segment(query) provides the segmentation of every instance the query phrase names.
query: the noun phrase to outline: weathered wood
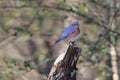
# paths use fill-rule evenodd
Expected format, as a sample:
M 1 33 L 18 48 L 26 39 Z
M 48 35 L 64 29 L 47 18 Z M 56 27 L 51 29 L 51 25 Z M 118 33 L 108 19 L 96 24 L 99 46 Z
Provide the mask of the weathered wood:
M 48 80 L 76 80 L 76 72 L 77 70 L 76 65 L 81 52 L 81 48 L 80 47 L 73 44 L 71 45 L 69 45 L 68 49 L 63 59 L 61 60 L 56 64 L 54 64 L 48 78 Z

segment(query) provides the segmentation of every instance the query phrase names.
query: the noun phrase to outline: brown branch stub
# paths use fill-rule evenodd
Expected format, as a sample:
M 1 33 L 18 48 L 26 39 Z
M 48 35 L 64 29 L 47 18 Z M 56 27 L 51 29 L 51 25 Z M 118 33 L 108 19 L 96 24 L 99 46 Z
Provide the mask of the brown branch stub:
M 51 71 L 50 74 L 48 78 L 48 80 L 76 80 L 76 72 L 77 70 L 76 65 L 79 57 L 81 53 L 81 49 L 82 50 L 80 47 L 73 44 L 74 45 L 69 45 L 68 49 L 63 59 L 64 60 L 59 61 L 56 65 L 53 65 L 52 70 L 54 67 L 54 72 L 53 70 L 51 74 Z

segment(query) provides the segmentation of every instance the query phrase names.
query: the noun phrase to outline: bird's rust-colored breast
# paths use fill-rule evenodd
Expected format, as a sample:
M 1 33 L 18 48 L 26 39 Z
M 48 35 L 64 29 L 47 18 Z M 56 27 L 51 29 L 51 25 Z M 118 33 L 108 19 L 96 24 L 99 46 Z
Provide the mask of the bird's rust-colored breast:
M 78 27 L 77 27 L 75 32 L 67 37 L 66 39 L 68 40 L 81 33 L 80 32 L 80 31 Z

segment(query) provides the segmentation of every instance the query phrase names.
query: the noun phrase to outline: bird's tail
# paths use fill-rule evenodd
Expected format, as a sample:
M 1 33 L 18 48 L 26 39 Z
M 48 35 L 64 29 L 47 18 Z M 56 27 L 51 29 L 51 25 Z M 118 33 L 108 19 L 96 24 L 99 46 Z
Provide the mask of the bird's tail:
M 60 39 L 59 39 L 51 46 L 53 47 L 54 46 L 62 40 Z

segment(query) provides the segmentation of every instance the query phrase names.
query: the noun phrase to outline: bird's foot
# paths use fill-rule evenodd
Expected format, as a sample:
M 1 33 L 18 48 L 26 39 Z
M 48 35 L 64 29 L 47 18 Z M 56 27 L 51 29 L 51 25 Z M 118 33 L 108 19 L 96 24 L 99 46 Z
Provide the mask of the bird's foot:
M 69 42 L 70 45 L 74 45 L 76 43 L 74 42 Z

